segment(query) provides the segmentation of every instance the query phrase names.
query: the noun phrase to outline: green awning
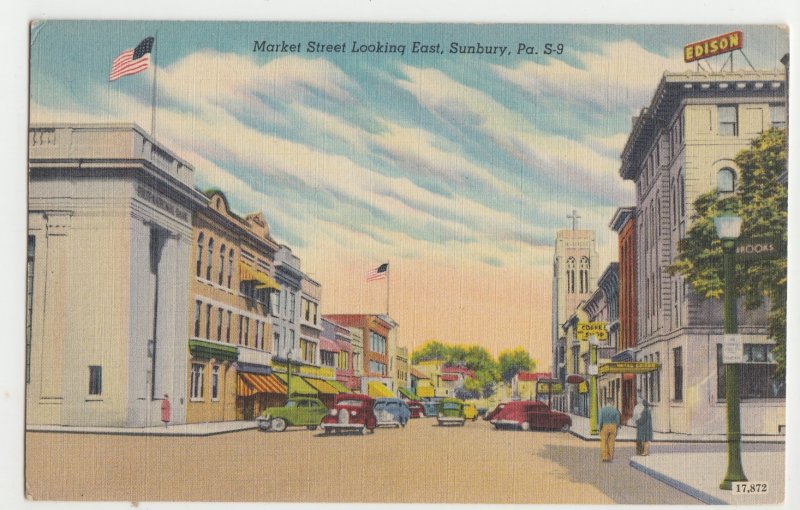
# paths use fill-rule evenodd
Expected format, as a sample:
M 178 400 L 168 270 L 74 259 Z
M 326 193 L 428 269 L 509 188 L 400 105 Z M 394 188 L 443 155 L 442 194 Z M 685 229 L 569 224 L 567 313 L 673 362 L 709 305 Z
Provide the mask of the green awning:
M 417 401 L 421 399 L 412 391 L 407 388 L 403 387 L 399 387 L 399 392 L 406 397 L 411 400 Z
M 338 381 L 328 380 L 326 382 L 337 390 L 341 393 L 350 393 L 353 391 L 348 388 L 339 382 Z
M 215 359 L 221 361 L 236 361 L 238 357 L 238 350 L 236 346 L 223 344 L 195 339 L 190 339 L 188 342 L 189 351 L 194 358 Z
M 319 392 L 311 386 L 300 376 L 292 374 L 290 383 L 286 373 L 275 373 L 285 384 L 286 382 L 289 387 L 289 395 L 310 395 L 317 396 Z

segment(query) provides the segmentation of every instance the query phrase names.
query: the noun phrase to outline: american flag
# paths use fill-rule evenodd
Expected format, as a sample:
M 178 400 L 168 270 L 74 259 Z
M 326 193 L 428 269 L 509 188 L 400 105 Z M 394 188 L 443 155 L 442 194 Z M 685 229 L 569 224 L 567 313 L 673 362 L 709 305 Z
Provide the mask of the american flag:
M 389 264 L 388 263 L 384 263 L 374 269 L 370 270 L 367 274 L 367 282 L 375 281 L 381 279 L 386 278 Z
M 154 43 L 154 37 L 146 37 L 136 48 L 123 51 L 113 62 L 109 77 L 109 81 L 113 81 L 125 76 L 136 74 L 145 70 L 149 67 L 150 60 L 150 56 Z

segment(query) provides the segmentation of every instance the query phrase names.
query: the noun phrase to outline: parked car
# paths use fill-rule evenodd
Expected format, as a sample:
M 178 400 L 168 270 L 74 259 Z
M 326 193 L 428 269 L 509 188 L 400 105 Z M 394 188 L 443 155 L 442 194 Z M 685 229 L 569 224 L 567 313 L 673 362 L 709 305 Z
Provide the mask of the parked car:
M 377 425 L 377 419 L 374 412 L 374 401 L 371 397 L 361 394 L 340 394 L 335 397 L 334 404 L 330 411 L 322 420 L 321 427 L 324 433 L 337 432 L 341 430 L 356 431 L 360 432 L 364 434 L 368 431 L 373 432 Z
M 378 421 L 378 426 L 391 426 L 404 427 L 410 418 L 411 412 L 407 405 L 400 398 L 376 398 L 374 404 L 374 413 Z
M 424 416 L 437 416 L 439 405 L 441 398 L 435 397 L 437 398 L 429 398 L 425 399 L 421 402 L 424 407 Z
M 474 421 L 477 419 L 478 413 L 477 409 L 474 404 L 468 402 L 464 402 L 464 411 L 465 419 Z
M 527 407 L 527 417 L 530 428 L 535 429 L 557 430 L 568 431 L 572 424 L 571 419 L 567 414 L 551 410 L 547 404 L 542 402 L 536 402 Z
M 258 426 L 260 430 L 264 431 L 271 430 L 277 432 L 281 432 L 290 426 L 305 426 L 311 430 L 316 429 L 323 417 L 327 413 L 327 409 L 319 399 L 306 397 L 293 397 L 288 399 L 285 405 L 281 407 L 271 407 L 264 410 L 261 416 L 257 418 Z
M 486 419 L 496 428 L 511 427 L 523 430 L 530 430 L 527 413 L 528 409 L 532 404 L 537 404 L 538 402 L 531 400 L 524 401 L 513 401 L 499 404 L 497 408 L 487 415 Z
M 425 415 L 424 411 L 424 407 L 422 403 L 417 401 L 407 400 L 405 402 L 409 409 L 411 414 L 411 418 L 420 418 Z
M 507 403 L 505 402 L 501 402 L 492 410 L 485 413 L 483 419 L 487 421 L 490 421 L 505 407 Z
M 440 426 L 447 424 L 454 424 L 463 426 L 466 420 L 464 414 L 464 402 L 455 398 L 445 398 L 440 401 L 437 416 L 437 421 Z

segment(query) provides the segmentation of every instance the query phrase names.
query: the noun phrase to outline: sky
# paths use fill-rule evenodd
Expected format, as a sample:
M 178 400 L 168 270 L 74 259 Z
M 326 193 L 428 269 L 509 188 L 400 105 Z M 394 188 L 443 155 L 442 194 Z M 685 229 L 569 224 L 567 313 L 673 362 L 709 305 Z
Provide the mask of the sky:
M 302 269 L 322 284 L 322 313 L 386 313 L 399 323 L 399 343 L 413 349 L 427 340 L 481 344 L 494 354 L 519 346 L 527 349 L 545 370 L 549 368 L 553 244 L 556 231 L 572 226 L 567 216 L 574 208 L 581 217 L 577 227 L 596 231 L 600 273 L 617 255 L 615 234 L 607 227 L 617 207 L 635 205 L 634 187 L 618 176 L 621 154 L 635 115 L 649 103 L 663 72 L 696 70 L 682 59 L 682 45 L 741 28 L 744 34 L 744 54 L 757 69 L 782 69 L 779 59 L 788 51 L 788 34 L 776 26 L 565 25 L 185 22 L 47 21 L 31 27 L 30 123 L 134 122 L 150 132 L 152 97 L 156 97 L 155 139 L 194 166 L 197 188 L 222 188 L 236 212 L 263 211 L 275 239 L 290 246 L 302 261 Z M 111 60 L 148 36 L 155 36 L 154 70 L 108 82 Z M 450 53 L 451 43 L 466 47 L 508 47 L 502 55 Z M 254 52 L 254 42 L 298 44 L 300 52 Z M 388 302 L 386 281 L 366 283 L 366 272 L 389 261 Z M 352 52 L 364 45 L 405 45 L 405 53 Z M 308 52 L 310 42 L 344 46 L 341 53 Z M 413 42 L 440 46 L 434 53 L 412 53 Z M 736 69 L 750 67 L 738 53 L 733 60 Z M 706 61 L 719 70 L 726 57 Z M 517 54 L 521 44 L 536 50 Z M 544 55 L 548 42 L 555 51 Z

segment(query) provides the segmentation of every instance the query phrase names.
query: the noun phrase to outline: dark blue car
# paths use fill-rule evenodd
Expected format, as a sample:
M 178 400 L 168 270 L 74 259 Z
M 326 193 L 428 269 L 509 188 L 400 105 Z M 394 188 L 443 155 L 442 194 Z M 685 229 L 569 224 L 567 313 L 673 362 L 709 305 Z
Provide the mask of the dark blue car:
M 400 398 L 376 398 L 374 406 L 374 412 L 379 426 L 391 426 L 404 427 L 410 418 L 411 414 L 410 410 L 406 404 Z

